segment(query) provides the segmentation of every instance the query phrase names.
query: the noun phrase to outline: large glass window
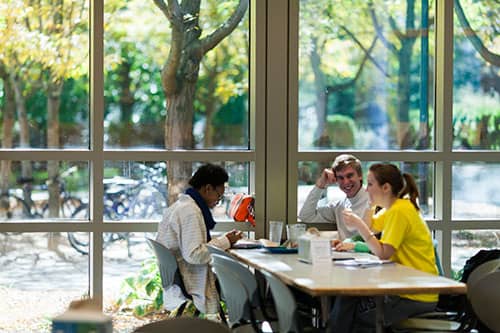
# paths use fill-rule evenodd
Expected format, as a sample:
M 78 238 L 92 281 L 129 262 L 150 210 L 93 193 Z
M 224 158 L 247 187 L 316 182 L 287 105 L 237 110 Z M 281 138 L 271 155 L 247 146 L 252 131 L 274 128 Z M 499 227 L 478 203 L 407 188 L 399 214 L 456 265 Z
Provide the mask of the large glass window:
M 75 221 L 84 217 L 84 210 L 88 208 L 89 190 L 89 168 L 87 162 L 64 161 L 18 161 L 2 160 L 3 164 L 7 166 L 10 172 L 2 184 L 6 190 L 0 195 L 0 221 L 5 222 L 27 221 L 46 222 L 53 220 Z M 54 176 L 49 175 L 55 171 L 59 172 Z
M 34 314 L 25 328 L 18 325 L 27 317 L 0 317 L 0 327 L 15 327 L 21 331 L 50 332 L 50 318 L 66 309 L 70 301 L 90 296 L 103 301 L 103 309 L 115 317 L 123 317 L 120 311 L 136 305 L 119 303 L 126 290 L 118 288 L 141 271 L 144 263 L 153 259 L 145 241 L 146 236 L 153 237 L 163 212 L 186 187 L 187 181 L 197 167 L 209 161 L 224 166 L 231 175 L 224 199 L 213 211 L 220 230 L 251 228 L 242 223 L 236 224 L 225 213 L 233 193 L 254 191 L 255 185 L 255 160 L 249 92 L 250 24 L 249 1 L 184 1 L 178 6 L 169 1 L 33 1 L 16 0 L 0 4 L 0 125 L 1 158 L 0 237 L 4 270 L 0 276 L 0 293 L 8 305 Z M 48 298 L 36 311 L 24 305 L 14 307 L 26 279 L 31 284 L 49 270 L 58 293 Z M 119 331 L 130 331 L 142 322 L 129 320 L 114 327 Z M 32 261 L 28 261 L 23 251 L 35 253 Z M 35 241 L 38 235 L 49 235 L 45 242 Z M 26 269 L 32 269 L 29 278 L 15 278 L 27 273 Z M 46 285 L 39 282 L 37 292 Z M 40 275 L 32 274 L 40 267 Z
M 500 174 L 500 165 L 493 163 L 455 163 L 453 166 L 453 190 L 452 194 L 453 198 L 453 217 L 463 219 L 500 218 L 500 193 L 498 191 L 500 184 L 497 184 L 497 177 L 492 177 L 492 175 Z
M 17 0 L 3 2 L 0 8 L 0 42 L 2 46 L 0 53 L 0 78 L 2 82 L 2 96 L 3 103 L 0 140 L 3 148 L 88 148 L 89 142 L 89 9 L 88 1 L 73 2 L 62 2 L 58 5 L 51 1 L 30 1 Z M 3 169 L 2 173 L 9 172 Z
M 468 243 L 460 240 L 463 235 L 484 239 L 482 232 L 496 236 L 485 227 L 498 229 L 498 208 L 492 176 L 497 170 L 496 157 L 490 153 L 498 149 L 500 104 L 499 93 L 499 54 L 498 19 L 498 4 L 494 1 L 463 0 L 446 2 L 434 1 L 315 1 L 299 0 L 292 4 L 290 74 L 293 78 L 288 98 L 295 113 L 290 117 L 288 145 L 292 177 L 298 181 L 289 192 L 291 196 L 289 214 L 296 214 L 323 168 L 329 166 L 336 155 L 347 152 L 353 153 L 367 164 L 377 161 L 407 161 L 400 166 L 417 179 L 424 216 L 442 244 L 445 271 L 449 274 L 464 262 L 464 258 L 473 254 Z M 333 185 L 322 200 L 331 201 L 344 195 Z M 496 246 L 491 242 L 483 242 L 481 247 Z
M 476 250 L 498 246 L 499 217 L 494 185 L 498 167 L 499 62 L 498 5 L 496 1 L 375 0 L 371 1 L 333 0 L 249 1 L 243 0 L 123 1 L 42 1 L 13 0 L 0 3 L 0 268 L 0 327 L 50 333 L 50 317 L 63 311 L 71 301 L 88 295 L 102 301 L 103 309 L 114 317 L 117 331 L 129 331 L 148 320 L 133 319 L 126 310 L 139 304 L 148 310 L 142 294 L 130 291 L 151 277 L 154 261 L 144 239 L 155 233 L 162 212 L 184 189 L 188 178 L 200 164 L 208 161 L 225 166 L 231 175 L 224 199 L 214 210 L 218 232 L 234 228 L 255 231 L 255 237 L 266 237 L 266 222 L 273 219 L 296 223 L 298 210 L 322 168 L 327 167 L 338 153 L 352 152 L 364 162 L 364 168 L 377 161 L 395 161 L 418 180 L 423 214 L 441 243 L 444 270 L 451 277 Z M 255 192 L 257 226 L 232 222 L 225 212 L 233 192 Z M 335 185 L 328 190 L 328 200 L 343 195 Z M 136 297 L 126 305 L 126 295 Z M 22 313 L 11 313 L 17 307 Z
M 338 1 L 322 0 L 314 1 L 300 0 L 299 19 L 299 150 L 323 149 L 433 149 L 433 77 L 430 73 L 434 56 L 433 38 L 434 25 L 429 23 L 429 18 L 434 16 L 433 6 L 429 6 L 426 1 Z
M 457 277 L 460 277 L 466 261 L 481 250 L 486 250 L 494 248 L 499 248 L 500 244 L 500 230 L 457 230 L 452 233 L 452 255 L 454 259 L 452 263 L 452 270 Z
M 498 17 L 499 13 L 498 4 L 494 1 L 480 1 L 462 0 L 455 2 L 454 44 L 453 107 L 453 126 L 454 134 L 453 148 L 467 150 L 479 149 L 486 150 L 500 150 L 500 143 L 500 37 L 498 31 L 499 26 Z
M 179 17 L 172 15 L 169 20 L 152 1 L 134 1 L 108 2 L 105 8 L 105 105 L 104 121 L 105 131 L 104 138 L 105 146 L 111 148 L 224 149 L 249 149 L 249 110 L 248 106 L 249 54 L 248 12 L 245 7 L 238 7 L 238 1 L 204 1 L 184 6 Z M 235 22 L 225 25 L 233 14 Z

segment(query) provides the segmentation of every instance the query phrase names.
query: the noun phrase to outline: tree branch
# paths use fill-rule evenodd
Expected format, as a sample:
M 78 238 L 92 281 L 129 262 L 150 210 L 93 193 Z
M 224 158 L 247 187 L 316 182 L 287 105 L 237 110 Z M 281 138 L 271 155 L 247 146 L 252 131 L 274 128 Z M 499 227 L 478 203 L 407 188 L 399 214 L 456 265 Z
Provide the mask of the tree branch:
M 460 23 L 464 30 L 465 35 L 469 40 L 477 51 L 485 61 L 495 66 L 500 66 L 500 56 L 496 54 L 491 52 L 486 48 L 477 34 L 471 27 L 469 22 L 465 15 L 462 7 L 459 0 L 455 0 L 455 11 Z
M 405 35 L 399 30 L 393 17 L 391 16 L 389 16 L 389 23 L 396 36 L 400 41 L 404 39 L 405 37 Z
M 168 20 L 176 30 L 181 31 L 183 24 L 183 16 L 182 11 L 177 0 L 167 0 L 168 4 L 169 5 L 165 4 L 164 0 L 153 0 L 155 4 L 162 12 Z
M 237 7 L 229 19 L 221 26 L 205 38 L 201 40 L 201 44 L 202 54 L 205 54 L 212 49 L 221 41 L 233 31 L 240 22 L 246 12 L 247 8 L 248 8 L 249 0 L 240 0 Z
M 327 86 L 326 88 L 327 94 L 345 89 L 351 86 L 356 82 L 360 75 L 369 57 L 369 56 L 375 45 L 377 40 L 377 37 L 375 37 L 370 47 L 366 52 L 364 57 L 359 67 L 357 72 L 354 77 L 350 80 L 344 83 L 339 84 L 334 86 Z
M 373 24 L 377 35 L 385 46 L 389 50 L 395 54 L 398 54 L 398 50 L 395 45 L 392 44 L 384 37 L 381 26 L 379 24 L 375 12 L 373 8 L 373 4 L 372 4 L 369 9 Z
M 183 38 L 184 34 L 183 29 L 183 17 L 182 10 L 177 0 L 168 0 L 168 5 L 162 0 L 153 0 L 155 4 L 163 13 L 172 26 L 172 30 L 170 48 L 167 60 L 162 70 L 161 77 L 163 87 L 167 96 L 171 95 L 176 93 L 178 87 L 176 77 L 178 68 L 180 64 L 183 46 Z
M 369 50 L 367 50 L 364 46 L 356 37 L 351 31 L 344 26 L 340 26 L 340 28 L 346 32 L 354 41 L 363 51 L 370 61 L 381 71 L 384 76 L 389 77 L 389 75 L 375 59 L 371 54 L 371 50 L 372 50 L 378 38 L 376 35 Z

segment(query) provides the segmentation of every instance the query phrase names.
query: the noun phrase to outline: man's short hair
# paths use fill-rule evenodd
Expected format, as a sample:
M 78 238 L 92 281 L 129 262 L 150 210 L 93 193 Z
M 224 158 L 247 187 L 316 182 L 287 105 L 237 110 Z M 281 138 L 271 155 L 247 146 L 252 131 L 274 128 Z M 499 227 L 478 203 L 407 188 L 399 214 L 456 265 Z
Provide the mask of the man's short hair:
M 332 169 L 335 173 L 343 170 L 345 167 L 350 166 L 357 172 L 359 176 L 362 176 L 362 169 L 360 160 L 353 155 L 347 154 L 341 154 L 336 157 L 332 164 Z

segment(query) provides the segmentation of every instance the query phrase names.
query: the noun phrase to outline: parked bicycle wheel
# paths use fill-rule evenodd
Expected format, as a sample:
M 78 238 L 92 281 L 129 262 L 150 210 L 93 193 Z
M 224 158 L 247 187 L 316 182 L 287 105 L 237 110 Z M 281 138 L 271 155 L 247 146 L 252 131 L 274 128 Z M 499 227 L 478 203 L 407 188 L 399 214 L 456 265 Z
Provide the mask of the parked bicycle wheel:
M 83 204 L 81 199 L 76 197 L 70 196 L 62 199 L 62 202 L 60 203 L 59 212 L 59 218 L 69 218 L 73 217 L 76 210 Z M 49 217 L 49 206 L 48 202 L 46 202 L 43 207 L 43 216 L 45 217 Z
M 154 188 L 150 186 L 143 186 L 137 193 L 137 195 L 131 203 L 129 209 L 128 217 L 134 219 L 144 219 L 148 220 L 155 219 L 161 219 L 163 212 L 167 205 L 166 200 L 163 196 L 161 192 Z
M 81 219 L 88 220 L 89 217 L 88 204 L 84 203 L 80 203 L 82 204 L 76 208 L 73 212 L 71 216 L 71 218 L 76 219 Z
M 89 238 L 89 233 L 85 232 L 68 232 L 67 234 L 69 243 L 76 251 L 86 256 L 89 252 L 90 239 Z M 103 248 L 105 248 L 113 242 L 119 239 L 126 239 L 121 236 L 113 233 L 105 233 L 103 236 Z
M 78 252 L 82 254 L 87 255 L 89 250 L 89 233 L 85 232 L 68 232 L 67 234 L 70 245 Z
M 41 216 L 35 212 L 31 210 L 30 206 L 21 198 L 15 195 L 11 194 L 5 194 L 5 193 L 0 196 L 0 219 L 4 220 L 11 219 L 29 219 L 40 218 Z

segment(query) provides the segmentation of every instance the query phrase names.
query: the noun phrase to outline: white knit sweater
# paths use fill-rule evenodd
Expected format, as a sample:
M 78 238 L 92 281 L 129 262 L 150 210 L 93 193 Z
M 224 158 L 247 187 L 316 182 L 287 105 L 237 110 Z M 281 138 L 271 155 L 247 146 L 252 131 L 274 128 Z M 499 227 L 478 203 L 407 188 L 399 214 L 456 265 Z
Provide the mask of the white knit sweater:
M 182 193 L 176 202 L 165 210 L 163 217 L 158 229 L 157 241 L 171 249 L 175 256 L 187 291 L 192 296 L 195 306 L 203 313 L 217 313 L 219 299 L 215 284 L 215 278 L 209 266 L 211 259 L 207 246 L 206 228 L 201 210 L 190 196 Z M 170 288 L 164 291 L 164 298 L 171 304 L 180 304 L 178 288 Z M 230 247 L 230 241 L 224 236 L 213 238 L 209 243 L 225 250 Z

